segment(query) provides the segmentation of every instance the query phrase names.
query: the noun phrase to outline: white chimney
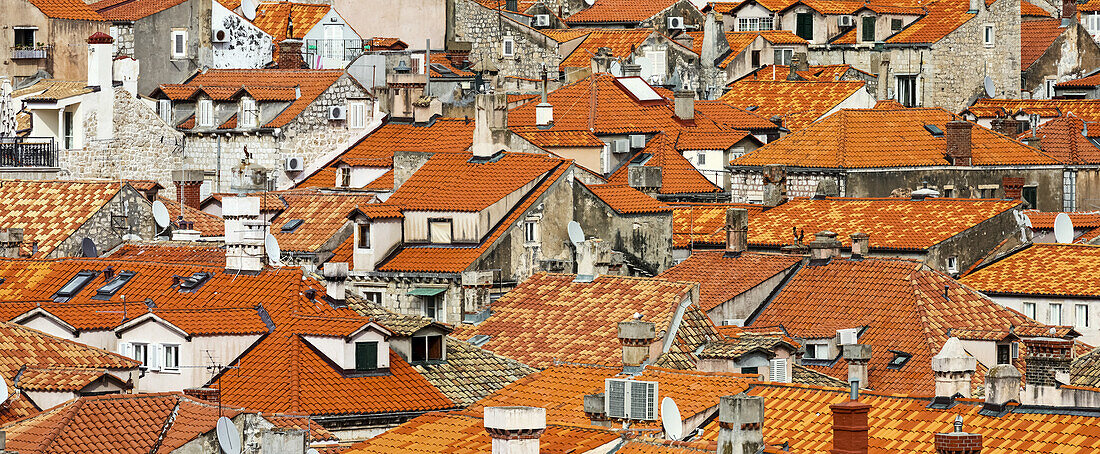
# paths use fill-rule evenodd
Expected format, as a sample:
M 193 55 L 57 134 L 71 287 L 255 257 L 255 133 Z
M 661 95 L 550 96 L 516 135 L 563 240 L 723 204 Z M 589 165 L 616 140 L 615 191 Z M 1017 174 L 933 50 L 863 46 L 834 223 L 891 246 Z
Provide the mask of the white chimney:
M 264 252 L 265 224 L 260 218 L 260 197 L 237 197 L 224 197 L 222 201 L 222 212 L 225 226 L 226 266 L 226 271 L 258 272 L 262 270 L 265 256 Z
M 597 238 L 593 238 L 580 243 L 577 252 L 576 263 L 577 261 L 577 273 L 574 282 L 591 282 L 600 275 L 600 265 L 608 263 L 609 259 L 610 251 L 609 247 L 604 245 L 602 240 Z
M 985 387 L 985 406 L 999 408 L 1008 402 L 1013 401 L 1020 402 L 1020 396 L 1021 374 L 1015 367 L 1010 364 L 999 364 L 989 369 L 986 376 Z
M 870 345 L 856 344 L 842 345 L 842 355 L 848 366 L 848 383 L 858 382 L 860 388 L 870 388 L 869 377 L 869 370 L 868 365 L 872 355 L 872 349 Z
M 967 353 L 958 338 L 952 337 L 947 340 L 939 353 L 932 358 L 932 367 L 935 377 L 935 392 L 937 397 L 952 397 L 957 394 L 969 398 L 971 394 L 971 379 L 976 369 L 976 359 Z
M 546 409 L 536 407 L 510 406 L 508 407 L 485 407 L 484 412 L 484 427 L 492 439 L 492 454 L 537 454 L 541 451 L 539 439 L 546 428 Z
M 535 107 L 536 121 L 536 126 L 543 127 L 548 127 L 552 125 L 553 121 L 553 106 L 547 102 L 541 102 Z
M 328 262 L 323 265 L 323 275 L 325 279 L 326 287 L 326 292 L 329 297 L 337 301 L 343 301 L 346 299 L 345 290 L 345 283 L 348 276 L 348 262 Z
M 507 99 L 506 94 L 489 93 L 476 95 L 475 104 L 475 124 L 473 136 L 472 150 L 474 157 L 487 158 L 506 148 L 510 133 L 507 128 Z
M 88 48 L 87 65 L 87 85 L 100 88 L 93 98 L 92 106 L 97 122 L 95 139 L 103 140 L 112 138 L 114 108 L 113 71 L 112 37 L 102 32 L 96 32 L 87 39 Z

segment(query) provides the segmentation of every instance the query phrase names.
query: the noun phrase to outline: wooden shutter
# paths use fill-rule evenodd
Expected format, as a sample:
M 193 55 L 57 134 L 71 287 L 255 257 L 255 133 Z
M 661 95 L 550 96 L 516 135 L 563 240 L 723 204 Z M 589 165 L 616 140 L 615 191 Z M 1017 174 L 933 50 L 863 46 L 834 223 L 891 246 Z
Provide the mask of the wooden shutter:
M 808 41 L 813 39 L 813 17 L 812 13 L 798 13 L 796 16 L 796 34 L 800 37 Z
M 356 342 L 356 371 L 365 371 L 377 369 L 378 343 L 376 342 Z
M 876 18 L 873 16 L 864 16 L 862 19 L 862 24 L 863 30 L 862 37 L 862 41 L 867 42 L 875 42 L 875 24 Z

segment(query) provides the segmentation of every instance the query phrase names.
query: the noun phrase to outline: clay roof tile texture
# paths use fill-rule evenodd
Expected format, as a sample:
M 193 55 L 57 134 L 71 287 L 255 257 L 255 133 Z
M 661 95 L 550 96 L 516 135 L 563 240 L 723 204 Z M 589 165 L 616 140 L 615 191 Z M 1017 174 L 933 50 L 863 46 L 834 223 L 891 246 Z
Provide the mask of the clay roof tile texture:
M 796 131 L 809 125 L 863 88 L 865 84 L 861 81 L 839 81 L 831 82 L 809 81 L 781 81 L 741 80 L 730 85 L 728 90 L 720 99 L 737 107 L 747 109 L 765 118 L 771 118 L 777 115 L 783 117 L 783 126 L 792 131 Z

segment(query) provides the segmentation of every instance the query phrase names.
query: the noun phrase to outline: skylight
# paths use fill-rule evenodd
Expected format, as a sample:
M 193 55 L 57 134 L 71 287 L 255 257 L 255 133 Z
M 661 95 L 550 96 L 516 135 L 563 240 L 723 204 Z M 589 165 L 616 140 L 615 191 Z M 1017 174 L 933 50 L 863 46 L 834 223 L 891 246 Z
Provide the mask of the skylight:
M 137 274 L 131 271 L 122 271 L 101 287 L 97 289 L 97 293 L 93 299 L 104 299 L 108 300 L 117 292 L 132 278 Z
M 54 302 L 66 302 L 74 296 L 98 274 L 93 271 L 81 271 L 71 279 L 60 289 L 52 297 Z
M 934 137 L 941 137 L 945 134 L 937 125 L 930 124 L 923 125 L 927 131 Z
M 664 98 L 659 94 L 647 83 L 643 79 L 636 77 L 617 78 L 616 81 L 634 98 L 639 101 L 656 101 L 661 100 Z
M 908 361 L 911 357 L 911 354 L 904 352 L 900 351 L 890 350 L 895 356 L 891 359 L 887 365 L 888 368 L 893 369 L 899 369 L 903 367 Z
M 197 289 L 209 279 L 213 274 L 206 272 L 197 272 L 188 277 L 180 279 L 180 291 L 192 291 Z
M 294 231 L 302 225 L 304 221 L 303 219 L 292 219 L 287 222 L 281 227 L 281 233 L 289 233 Z

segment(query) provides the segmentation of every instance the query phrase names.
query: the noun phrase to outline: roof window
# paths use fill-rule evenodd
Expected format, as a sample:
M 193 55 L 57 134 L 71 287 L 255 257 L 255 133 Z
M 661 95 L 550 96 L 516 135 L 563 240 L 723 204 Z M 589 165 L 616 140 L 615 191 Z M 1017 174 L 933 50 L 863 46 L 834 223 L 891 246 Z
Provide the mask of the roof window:
M 80 271 L 52 296 L 53 301 L 59 303 L 66 302 L 74 296 L 98 274 L 96 271 Z
M 296 230 L 304 223 L 304 219 L 292 219 L 287 222 L 281 227 L 281 233 L 290 233 Z
M 625 77 L 616 79 L 616 80 L 632 97 L 639 101 L 658 101 L 664 98 L 658 93 L 643 79 L 639 77 Z
M 179 282 L 179 287 L 180 291 L 195 291 L 205 283 L 212 275 L 212 273 L 206 272 L 196 272 L 189 277 L 181 278 Z
M 938 126 L 931 124 L 927 124 L 923 127 L 934 137 L 944 137 L 944 132 Z
M 899 369 L 903 367 L 908 361 L 912 355 L 908 353 L 900 351 L 892 350 L 888 350 L 895 355 L 889 362 L 887 365 L 887 368 L 892 369 Z
M 128 271 L 121 271 L 96 291 L 96 295 L 92 299 L 109 300 L 114 295 L 131 279 L 136 275 L 136 272 Z

